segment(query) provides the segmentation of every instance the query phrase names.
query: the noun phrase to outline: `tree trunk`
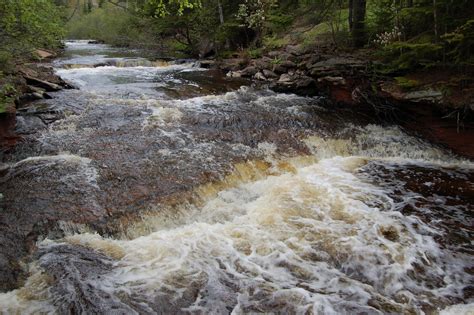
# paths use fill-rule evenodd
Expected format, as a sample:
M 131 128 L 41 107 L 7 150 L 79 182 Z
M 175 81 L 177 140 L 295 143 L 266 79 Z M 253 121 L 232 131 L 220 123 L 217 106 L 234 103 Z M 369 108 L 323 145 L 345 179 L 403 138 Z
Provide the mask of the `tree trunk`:
M 435 0 L 433 0 L 433 10 L 434 28 L 434 33 L 436 41 L 438 41 L 439 36 L 438 31 L 438 22 L 437 5 L 437 1 Z
M 217 0 L 218 9 L 219 15 L 219 20 L 221 25 L 225 24 L 224 23 L 224 16 L 222 4 L 220 0 Z M 228 49 L 229 49 L 230 45 L 230 42 L 228 38 L 226 38 L 225 43 L 225 48 Z
M 224 18 L 222 5 L 220 0 L 217 1 L 217 2 L 219 14 L 219 20 L 221 25 L 224 24 Z
M 352 33 L 353 43 L 355 47 L 361 47 L 365 45 L 366 41 L 365 25 L 366 5 L 366 0 L 352 0 L 352 6 L 349 11 L 352 11 Z
M 353 0 L 349 0 L 349 29 L 352 33 L 353 27 Z

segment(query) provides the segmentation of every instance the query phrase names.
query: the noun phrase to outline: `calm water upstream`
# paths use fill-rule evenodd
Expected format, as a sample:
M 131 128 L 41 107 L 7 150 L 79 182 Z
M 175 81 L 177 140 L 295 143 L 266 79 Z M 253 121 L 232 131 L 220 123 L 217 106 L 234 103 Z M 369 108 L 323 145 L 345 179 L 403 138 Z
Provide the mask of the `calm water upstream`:
M 11 210 L 42 219 L 54 211 L 62 214 L 48 238 L 38 241 L 34 259 L 23 266 L 29 274 L 19 289 L 0 294 L 0 308 L 3 314 L 239 314 L 258 313 L 295 314 L 474 314 L 474 164 L 406 133 L 398 127 L 374 125 L 343 110 L 329 109 L 324 99 L 282 94 L 247 86 L 247 82 L 231 80 L 186 61 L 177 63 L 153 62 L 107 46 L 78 41 L 67 43 L 67 56 L 55 62 L 58 74 L 81 89 L 57 92 L 54 99 L 33 104 L 34 109 L 45 108 L 63 116 L 38 134 L 30 135 L 6 161 L 9 166 L 2 190 Z

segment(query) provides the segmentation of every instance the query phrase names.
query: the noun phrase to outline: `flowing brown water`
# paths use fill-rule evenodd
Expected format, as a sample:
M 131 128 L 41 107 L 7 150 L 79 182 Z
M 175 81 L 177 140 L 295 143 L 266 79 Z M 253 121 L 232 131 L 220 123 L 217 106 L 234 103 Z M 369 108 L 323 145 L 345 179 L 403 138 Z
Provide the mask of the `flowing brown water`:
M 275 93 L 267 90 L 240 86 L 246 82 L 228 80 L 189 63 L 173 64 L 154 63 L 143 59 L 119 57 L 107 46 L 73 42 L 68 45 L 71 56 L 57 62 L 58 73 L 82 89 L 58 93 L 55 99 L 32 106 L 58 112 L 63 116 L 38 134 L 31 135 L 4 159 L 2 190 L 6 213 L 45 216 L 53 210 L 62 214 L 49 238 L 38 241 L 34 260 L 23 267 L 29 274 L 20 288 L 0 295 L 0 307 L 5 314 L 69 313 L 132 314 L 236 314 L 259 313 L 292 314 L 469 314 L 473 309 L 473 244 L 474 164 L 403 132 L 400 128 L 375 125 L 341 110 L 327 109 L 322 99 Z

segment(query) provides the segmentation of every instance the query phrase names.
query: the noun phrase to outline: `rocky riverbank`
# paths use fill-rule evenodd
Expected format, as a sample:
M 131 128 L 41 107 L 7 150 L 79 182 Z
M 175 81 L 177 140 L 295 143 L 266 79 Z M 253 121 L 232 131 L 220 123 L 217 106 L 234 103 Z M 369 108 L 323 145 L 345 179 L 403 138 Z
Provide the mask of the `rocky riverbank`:
M 269 52 L 257 59 L 241 58 L 224 59 L 219 61 L 209 60 L 201 61 L 202 67 L 216 67 L 226 72 L 227 76 L 250 78 L 257 84 L 266 85 L 274 91 L 293 93 L 310 96 L 319 95 L 328 97 L 333 104 L 351 107 L 369 115 L 376 115 L 379 119 L 400 125 L 434 142 L 442 145 L 461 155 L 474 158 L 474 80 L 469 79 L 469 69 L 461 77 L 458 72 L 451 73 L 443 69 L 436 72 L 422 71 L 413 75 L 417 80 L 401 77 L 393 77 L 380 74 L 380 64 L 364 52 L 336 52 L 332 47 L 306 48 L 301 45 L 289 45 L 283 49 Z M 438 76 L 438 80 L 431 79 Z M 446 86 L 450 87 L 448 92 Z
M 50 61 L 57 56 L 56 53 L 39 50 L 37 52 L 39 59 L 37 62 L 31 62 L 17 65 L 5 82 L 0 82 L 2 84 L 8 84 L 13 87 L 10 100 L 6 107 L 5 113 L 0 114 L 0 148 L 7 151 L 9 147 L 13 147 L 20 138 L 16 130 L 23 134 L 28 134 L 47 127 L 51 123 L 59 118 L 51 112 L 43 112 L 33 113 L 23 110 L 27 104 L 33 101 L 52 98 L 49 92 L 55 92 L 74 87 L 67 83 L 55 73 Z M 24 130 L 23 126 L 29 126 L 28 130 Z M 28 124 L 24 123 L 28 120 Z

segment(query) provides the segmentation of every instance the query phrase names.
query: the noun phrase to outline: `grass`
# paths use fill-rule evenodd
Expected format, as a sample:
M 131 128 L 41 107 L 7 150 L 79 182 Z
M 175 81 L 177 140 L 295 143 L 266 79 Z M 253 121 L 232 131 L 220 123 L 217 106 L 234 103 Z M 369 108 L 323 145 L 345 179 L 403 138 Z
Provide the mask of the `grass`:
M 407 77 L 395 77 L 395 79 L 397 83 L 398 86 L 404 90 L 409 90 L 414 88 L 420 85 L 420 82 L 416 80 L 405 78 Z
M 267 36 L 263 38 L 263 45 L 266 49 L 273 50 L 278 49 L 284 47 L 290 43 L 288 38 L 286 37 L 278 37 L 274 35 L 275 36 Z

